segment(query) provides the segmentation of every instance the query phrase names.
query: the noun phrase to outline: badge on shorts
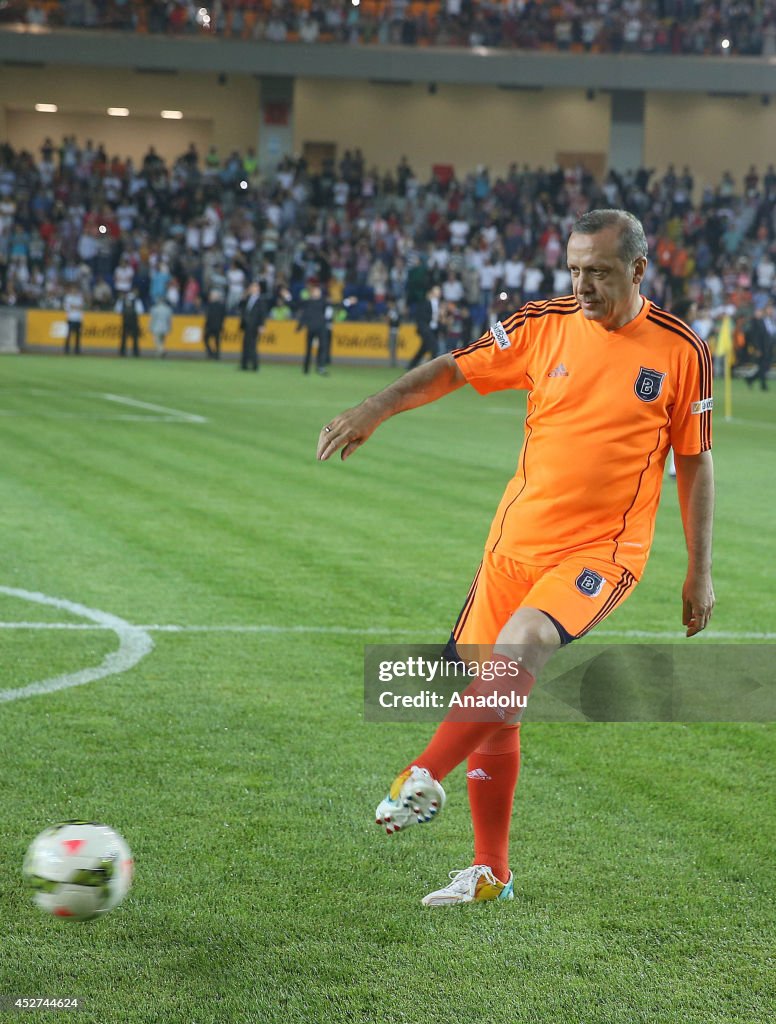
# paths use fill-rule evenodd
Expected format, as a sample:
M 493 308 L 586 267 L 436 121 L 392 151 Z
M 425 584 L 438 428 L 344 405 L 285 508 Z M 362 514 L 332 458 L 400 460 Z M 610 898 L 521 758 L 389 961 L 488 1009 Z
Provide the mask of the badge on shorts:
M 662 390 L 663 382 L 666 374 L 647 368 L 641 367 L 640 371 L 634 386 L 634 390 L 637 397 L 644 402 L 651 402 L 656 400 L 659 396 Z
M 577 588 L 584 596 L 595 597 L 599 595 L 602 589 L 604 582 L 604 578 L 598 573 L 585 567 L 577 578 L 575 582 Z

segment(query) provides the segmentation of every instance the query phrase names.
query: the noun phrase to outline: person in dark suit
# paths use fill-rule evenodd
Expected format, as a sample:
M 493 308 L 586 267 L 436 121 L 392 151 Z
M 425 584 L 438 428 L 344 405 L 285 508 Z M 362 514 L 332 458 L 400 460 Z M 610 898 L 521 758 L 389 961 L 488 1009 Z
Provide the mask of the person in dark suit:
M 757 371 L 751 376 L 747 377 L 747 384 L 751 388 L 755 380 L 759 380 L 761 390 L 768 390 L 767 375 L 773 361 L 774 347 L 776 340 L 776 322 L 773 303 L 768 303 L 764 308 L 756 310 L 746 332 L 747 345 L 754 350 L 757 356 Z
M 139 315 L 144 312 L 143 304 L 134 289 L 132 289 L 119 299 L 115 310 L 121 314 L 121 336 L 119 352 L 119 356 L 124 357 L 127 353 L 127 340 L 131 337 L 133 357 L 139 357 L 139 336 L 140 332 Z
M 219 360 L 220 356 L 221 337 L 226 313 L 226 305 L 223 293 L 217 289 L 213 289 L 209 294 L 205 312 L 205 320 L 203 336 L 203 340 L 206 351 L 207 358 Z
M 266 310 L 264 301 L 261 295 L 261 287 L 258 281 L 253 281 L 249 286 L 246 298 L 242 310 L 240 323 L 243 333 L 240 369 L 258 371 L 259 367 L 258 344 L 258 337 L 266 316 Z
M 420 347 L 406 369 L 411 370 L 418 366 L 427 353 L 431 359 L 436 358 L 438 344 L 437 337 L 440 320 L 441 304 L 441 289 L 437 286 L 432 286 L 428 291 L 425 299 L 419 302 L 416 307 L 415 314 L 416 324 L 421 341 Z
M 310 288 L 309 297 L 303 302 L 300 314 L 297 321 L 297 331 L 307 329 L 307 336 L 303 370 L 305 374 L 309 373 L 314 341 L 318 340 L 318 348 L 316 360 L 316 369 L 319 374 L 326 375 L 329 358 L 329 326 L 328 321 L 331 313 L 327 298 L 323 294 L 322 288 L 317 284 L 313 284 Z

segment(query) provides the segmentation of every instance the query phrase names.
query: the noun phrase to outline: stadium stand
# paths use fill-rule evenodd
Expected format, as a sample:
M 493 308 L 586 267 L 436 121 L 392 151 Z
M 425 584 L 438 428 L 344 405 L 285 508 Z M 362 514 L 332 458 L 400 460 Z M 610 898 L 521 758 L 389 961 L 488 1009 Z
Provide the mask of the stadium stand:
M 414 46 L 493 47 L 575 52 L 763 56 L 776 56 L 776 5 L 770 0 L 758 3 L 733 0 L 570 0 L 562 4 L 534 0 L 344 0 L 325 4 L 316 0 L 220 0 L 202 5 L 183 0 L 166 0 L 97 2 L 93 0 L 37 0 L 3 5 L 2 19 L 40 26 L 118 30 L 167 35 L 194 34 L 279 43 L 336 43 Z
M 197 118 L 207 118 L 210 95 L 185 115 L 198 142 L 173 160 L 178 142 L 160 157 L 151 145 L 143 157 L 113 156 L 121 144 L 116 133 L 105 146 L 71 135 L 38 143 L 23 108 L 59 56 L 22 50 L 20 61 L 8 60 L 7 140 L 0 148 L 0 302 L 9 307 L 57 310 L 76 285 L 90 310 L 112 311 L 129 286 L 137 291 L 146 310 L 162 295 L 177 314 L 201 314 L 213 289 L 223 293 L 230 314 L 238 309 L 248 281 L 259 278 L 270 295 L 271 317 L 293 317 L 313 279 L 325 285 L 341 319 L 384 320 L 395 311 L 411 322 L 413 303 L 435 282 L 443 289 L 446 337 L 463 344 L 504 307 L 569 291 L 562 241 L 575 216 L 592 206 L 623 205 L 645 222 L 653 256 L 645 289 L 666 307 L 696 303 L 698 330 L 727 316 L 742 322 L 776 292 L 776 175 L 767 150 L 757 151 L 762 167 L 720 176 L 720 167 L 665 168 L 666 153 L 654 156 L 654 136 L 678 120 L 712 126 L 680 98 L 715 96 L 699 67 L 736 69 L 726 86 L 747 99 L 739 121 L 765 125 L 770 102 L 763 58 L 776 53 L 776 4 L 707 0 L 570 0 L 564 4 L 446 0 L 366 0 L 322 4 L 314 0 L 219 0 L 206 6 L 175 0 L 38 0 L 0 7 L 6 47 L 60 39 L 71 64 L 100 65 L 101 57 L 89 50 L 107 29 L 135 35 L 129 66 L 171 82 L 190 62 L 158 57 L 158 36 L 170 40 L 169 54 L 192 49 L 215 54 L 211 71 L 224 99 L 231 52 L 296 53 L 303 64 L 250 75 L 250 115 L 226 128 L 222 155 L 211 144 L 228 98 L 196 136 Z M 446 82 L 475 83 L 477 122 L 489 103 L 528 126 L 529 102 L 500 105 L 526 88 L 537 111 L 558 85 L 592 101 L 610 88 L 601 118 L 585 118 L 587 151 L 610 169 L 602 178 L 585 159 L 573 166 L 582 145 L 557 145 L 558 168 L 522 146 L 521 163 L 504 170 L 511 155 L 469 173 L 449 151 L 428 171 L 416 174 L 406 161 L 393 168 L 370 166 L 357 148 L 329 126 L 316 138 L 314 91 L 331 80 L 331 69 L 311 62 L 338 53 L 344 80 L 374 74 L 358 65 L 361 44 L 375 44 L 369 53 L 425 61 L 423 47 L 458 48 Z M 492 96 L 485 92 L 480 47 L 533 49 L 531 86 L 495 70 Z M 667 55 L 664 62 L 648 60 L 649 78 L 623 89 L 610 55 Z M 67 116 L 77 117 L 90 105 L 58 68 Z M 338 157 L 309 167 L 298 153 L 318 137 Z M 421 118 L 433 113 L 410 88 L 395 100 Z M 367 79 L 370 100 L 389 109 L 383 78 Z M 405 86 L 418 69 L 403 64 L 390 72 L 392 84 Z M 446 125 L 449 130 L 454 85 L 442 84 Z M 436 81 L 419 76 L 420 88 L 438 101 Z M 153 104 L 145 99 L 135 124 L 149 124 Z M 286 44 L 330 42 L 314 54 Z M 126 103 L 133 84 L 126 72 L 118 90 Z M 350 99 L 327 89 L 329 110 Z M 371 154 L 369 162 L 393 159 L 390 149 Z M 623 170 L 642 159 L 662 168 Z M 555 82 L 558 65 L 567 65 L 571 79 Z M 720 53 L 761 59 L 719 62 Z M 481 160 L 499 160 L 485 142 Z M 685 83 L 675 69 L 696 67 Z M 559 100 L 552 122 L 565 123 Z M 697 158 L 685 148 L 677 161 Z
M 406 160 L 385 173 L 367 167 L 359 151 L 347 151 L 337 165 L 326 164 L 319 173 L 310 173 L 303 160 L 285 159 L 272 177 L 258 177 L 254 152 L 200 155 L 192 146 L 168 167 L 151 146 L 137 166 L 69 136 L 57 143 L 45 138 L 37 155 L 0 146 L 0 297 L 5 305 L 60 309 L 65 291 L 76 284 L 91 309 L 113 310 L 120 296 L 133 287 L 147 308 L 163 295 L 176 313 L 199 313 L 212 289 L 224 292 L 229 310 L 237 310 L 248 281 L 259 278 L 273 297 L 290 290 L 292 310 L 312 280 L 324 284 L 343 315 L 353 320 L 384 319 L 391 302 L 407 316 L 432 283 L 441 284 L 450 336 L 457 342 L 467 341 L 500 309 L 570 291 L 562 243 L 575 216 L 592 206 L 625 206 L 638 214 L 646 225 L 652 256 L 646 290 L 658 303 L 696 302 L 702 319 L 763 306 L 776 295 L 776 169 L 751 170 L 739 186 L 730 175 L 697 195 L 691 171 L 671 168 L 660 177 L 646 169 L 597 181 L 582 168 L 544 170 L 514 165 L 505 176 L 493 178 L 486 167 L 459 180 L 445 166 L 429 179 L 420 181 Z M 288 316 L 287 302 L 273 299 L 279 315 Z

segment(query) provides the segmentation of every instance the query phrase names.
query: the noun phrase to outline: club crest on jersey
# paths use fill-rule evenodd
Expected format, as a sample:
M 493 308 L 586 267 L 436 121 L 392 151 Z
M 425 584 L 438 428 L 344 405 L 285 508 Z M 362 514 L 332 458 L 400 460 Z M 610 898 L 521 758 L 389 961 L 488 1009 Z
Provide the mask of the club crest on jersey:
M 585 596 L 595 597 L 599 595 L 602 589 L 604 582 L 604 578 L 598 573 L 590 569 L 584 568 L 577 578 L 575 584 L 578 590 Z
M 647 368 L 641 367 L 634 386 L 634 390 L 637 397 L 644 402 L 651 402 L 656 400 L 659 396 L 662 390 L 663 382 L 666 374 Z
M 496 321 L 491 326 L 491 332 L 499 348 L 503 350 L 511 347 L 511 343 L 507 333 L 503 325 L 500 321 Z

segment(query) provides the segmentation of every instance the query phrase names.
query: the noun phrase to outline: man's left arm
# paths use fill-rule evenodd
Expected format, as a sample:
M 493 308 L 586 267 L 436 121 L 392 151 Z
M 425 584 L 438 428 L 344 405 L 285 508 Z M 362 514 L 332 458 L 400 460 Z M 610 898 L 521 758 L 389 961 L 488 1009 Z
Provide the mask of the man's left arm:
M 712 558 L 712 533 L 714 498 L 714 484 L 712 453 L 708 450 L 696 455 L 675 455 L 678 495 L 688 554 L 688 569 L 682 592 L 683 606 L 683 623 L 687 628 L 686 636 L 691 637 L 705 628 L 710 620 L 715 601 L 711 574 Z

